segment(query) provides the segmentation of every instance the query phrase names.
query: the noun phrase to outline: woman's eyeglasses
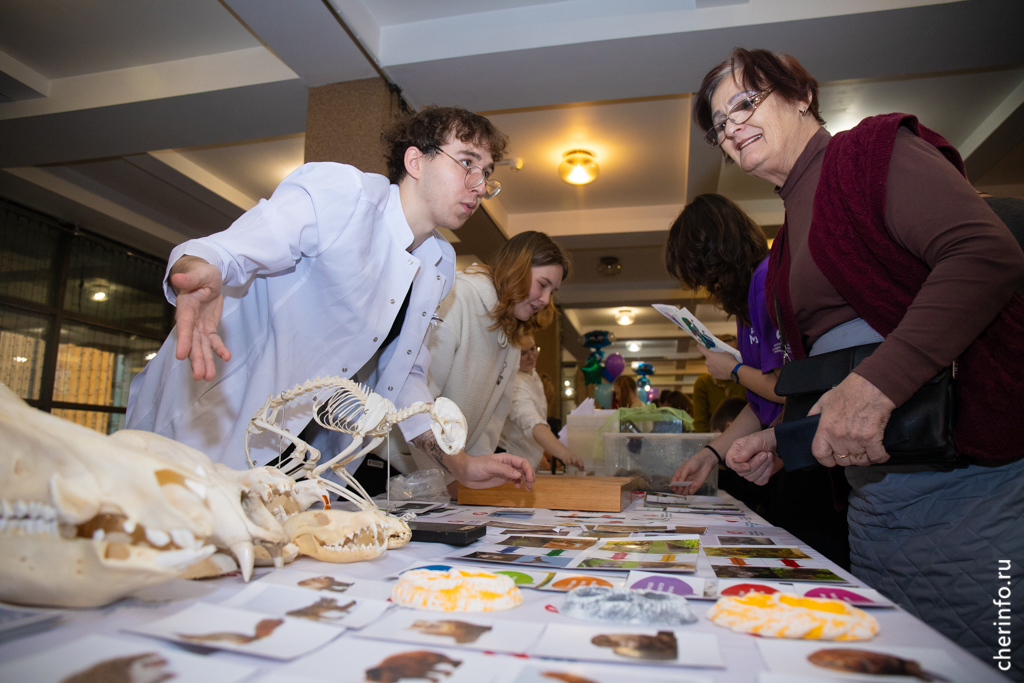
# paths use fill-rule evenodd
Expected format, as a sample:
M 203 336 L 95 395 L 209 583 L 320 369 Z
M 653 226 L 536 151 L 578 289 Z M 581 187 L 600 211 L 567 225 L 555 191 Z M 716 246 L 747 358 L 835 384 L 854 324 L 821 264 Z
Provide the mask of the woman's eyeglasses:
M 757 108 L 772 92 L 774 88 L 768 88 L 737 102 L 729 111 L 725 120 L 717 123 L 708 130 L 705 137 L 707 144 L 714 148 L 720 145 L 724 137 L 724 133 L 727 123 L 730 121 L 737 125 L 744 123 L 751 117 Z

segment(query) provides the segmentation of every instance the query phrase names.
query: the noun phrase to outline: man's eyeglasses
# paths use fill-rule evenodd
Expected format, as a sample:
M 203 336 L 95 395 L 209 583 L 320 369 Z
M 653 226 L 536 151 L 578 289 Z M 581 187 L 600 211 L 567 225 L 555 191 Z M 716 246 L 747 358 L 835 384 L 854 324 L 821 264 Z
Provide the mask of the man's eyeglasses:
M 724 138 L 724 133 L 727 123 L 730 121 L 737 125 L 747 122 L 757 108 L 772 92 L 774 88 L 768 88 L 736 103 L 728 112 L 726 119 L 714 125 L 706 132 L 705 141 L 712 147 L 718 147 Z
M 473 189 L 484 183 L 485 189 L 483 196 L 484 199 L 491 199 L 499 193 L 501 188 L 500 182 L 494 180 L 488 179 L 481 167 L 477 166 L 469 166 L 467 161 L 460 161 L 443 150 L 439 147 L 435 146 L 432 148 L 440 152 L 462 166 L 466 171 L 465 184 L 468 189 Z

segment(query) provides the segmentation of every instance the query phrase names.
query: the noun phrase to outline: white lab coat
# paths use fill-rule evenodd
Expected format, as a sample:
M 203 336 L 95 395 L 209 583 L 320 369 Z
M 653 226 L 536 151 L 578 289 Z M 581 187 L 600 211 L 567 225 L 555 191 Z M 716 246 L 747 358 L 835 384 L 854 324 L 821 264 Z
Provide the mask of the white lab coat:
M 398 188 L 383 177 L 335 163 L 309 163 L 290 174 L 274 192 L 221 233 L 183 243 L 172 251 L 167 270 L 182 255 L 200 256 L 224 273 L 224 306 L 219 332 L 233 357 L 228 363 L 216 358 L 216 378 L 211 382 L 193 380 L 190 362 L 174 359 L 176 329 L 170 334 L 157 355 L 131 383 L 127 412 L 127 427 L 157 432 L 189 445 L 236 469 L 246 467 L 242 440 L 250 419 L 267 399 L 304 381 L 326 375 L 354 376 L 378 351 L 393 323 L 411 283 L 410 302 L 400 336 L 382 352 L 368 382 L 373 390 L 402 408 L 416 401 L 432 401 L 426 379 L 430 358 L 426 340 L 436 308 L 454 282 L 454 249 L 436 232 L 410 254 L 413 235 L 402 209 Z M 285 409 L 278 422 L 296 436 L 312 417 L 312 403 L 308 400 Z M 267 433 L 249 442 L 257 465 L 278 455 L 288 443 Z M 429 429 L 429 417 L 421 415 L 401 423 L 408 440 Z M 172 305 L 176 299 L 165 278 L 165 293 Z

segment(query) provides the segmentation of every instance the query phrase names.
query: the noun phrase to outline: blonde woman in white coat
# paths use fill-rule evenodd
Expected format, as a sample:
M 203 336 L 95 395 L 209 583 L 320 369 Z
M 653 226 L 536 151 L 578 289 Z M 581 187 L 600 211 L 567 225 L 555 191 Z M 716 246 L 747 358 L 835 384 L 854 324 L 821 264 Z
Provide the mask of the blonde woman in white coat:
M 519 371 L 516 375 L 511 411 L 501 432 L 500 444 L 506 451 L 525 458 L 535 470 L 546 451 L 567 465 L 572 465 L 581 470 L 585 468 L 582 459 L 567 448 L 552 431 L 546 420 L 548 405 L 543 383 L 536 370 L 539 350 L 532 335 L 526 335 L 521 342 Z
M 503 246 L 490 267 L 476 264 L 457 274 L 453 290 L 440 304 L 437 315 L 440 320 L 432 331 L 428 344 L 431 356 L 427 383 L 434 397 L 443 396 L 454 401 L 466 416 L 468 427 L 466 453 L 473 456 L 493 454 L 512 404 L 514 383 L 520 360 L 520 345 L 526 335 L 549 324 L 555 315 L 552 296 L 569 272 L 568 258 L 558 245 L 543 233 L 530 231 L 516 235 Z M 414 442 L 413 456 L 421 470 L 436 467 L 436 459 L 424 452 L 420 443 Z M 453 477 L 446 472 L 446 481 L 451 484 Z

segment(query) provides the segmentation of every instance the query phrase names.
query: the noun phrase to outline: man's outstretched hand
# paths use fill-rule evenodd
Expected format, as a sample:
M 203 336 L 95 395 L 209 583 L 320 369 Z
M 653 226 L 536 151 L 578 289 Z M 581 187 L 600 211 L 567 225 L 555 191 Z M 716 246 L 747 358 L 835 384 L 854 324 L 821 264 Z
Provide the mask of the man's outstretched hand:
M 462 466 L 453 469 L 458 481 L 468 488 L 488 488 L 511 482 L 515 483 L 518 488 L 521 483 L 526 491 L 531 489 L 535 480 L 535 473 L 528 461 L 521 457 L 507 453 L 501 453 L 478 456 L 470 456 L 464 453 L 465 459 L 458 464 Z
M 217 332 L 223 307 L 222 278 L 220 270 L 199 257 L 183 256 L 176 261 L 171 270 L 169 281 L 177 296 L 175 318 L 177 329 L 176 358 L 181 361 L 189 357 L 195 380 L 213 380 L 216 373 L 213 354 L 225 361 L 230 360 L 231 354 Z

